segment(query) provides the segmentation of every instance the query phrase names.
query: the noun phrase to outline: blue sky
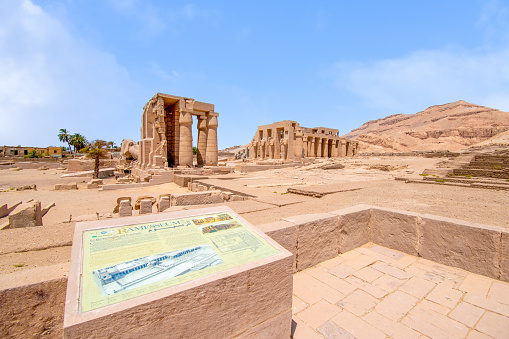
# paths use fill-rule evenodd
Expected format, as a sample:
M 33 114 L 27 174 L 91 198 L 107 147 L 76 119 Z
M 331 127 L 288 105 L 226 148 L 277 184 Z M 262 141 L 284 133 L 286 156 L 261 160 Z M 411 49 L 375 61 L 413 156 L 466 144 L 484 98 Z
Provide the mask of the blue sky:
M 99 138 L 120 143 L 123 138 L 139 140 L 143 105 L 157 92 L 188 97 L 214 104 L 219 116 L 218 142 L 220 148 L 249 143 L 258 126 L 282 120 L 295 120 L 305 127 L 325 126 L 339 129 L 343 135 L 367 121 L 399 113 L 414 114 L 430 106 L 461 100 L 509 111 L 509 1 L 503 1 L 253 1 L 199 1 L 97 0 L 0 0 L 0 145 L 58 146 L 57 134 L 60 128 L 83 134 L 90 140 Z

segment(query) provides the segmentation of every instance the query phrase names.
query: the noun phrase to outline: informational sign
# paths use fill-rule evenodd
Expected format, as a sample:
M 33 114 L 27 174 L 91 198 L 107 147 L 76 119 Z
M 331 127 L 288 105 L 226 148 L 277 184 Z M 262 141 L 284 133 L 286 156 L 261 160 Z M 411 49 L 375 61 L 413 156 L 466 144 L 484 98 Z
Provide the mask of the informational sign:
M 117 303 L 245 264 L 274 255 L 280 252 L 229 212 L 222 212 L 213 214 L 154 222 L 143 224 L 98 229 L 83 232 L 83 259 L 80 286 L 80 312 L 82 313 Z

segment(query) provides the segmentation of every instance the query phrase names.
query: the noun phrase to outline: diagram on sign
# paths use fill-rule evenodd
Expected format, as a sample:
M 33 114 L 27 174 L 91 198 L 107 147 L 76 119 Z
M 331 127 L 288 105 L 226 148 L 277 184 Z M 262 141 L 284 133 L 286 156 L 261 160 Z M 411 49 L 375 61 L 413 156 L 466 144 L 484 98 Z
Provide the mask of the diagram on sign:
M 103 296 L 111 295 L 126 290 L 142 286 L 178 276 L 184 275 L 190 272 L 197 271 L 216 265 L 222 264 L 223 260 L 217 255 L 209 245 L 201 245 L 175 251 L 148 256 L 125 262 L 109 267 L 100 269 L 93 272 L 94 279 Z

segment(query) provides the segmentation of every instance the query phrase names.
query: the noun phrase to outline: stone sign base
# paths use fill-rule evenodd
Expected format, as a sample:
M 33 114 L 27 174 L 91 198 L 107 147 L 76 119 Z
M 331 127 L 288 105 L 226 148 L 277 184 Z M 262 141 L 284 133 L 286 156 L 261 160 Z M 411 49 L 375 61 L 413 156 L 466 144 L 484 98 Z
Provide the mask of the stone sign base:
M 293 255 L 262 232 L 256 229 L 230 209 L 222 206 L 218 207 L 128 218 L 128 220 L 111 220 L 80 223 L 76 225 L 73 243 L 64 317 L 64 338 L 97 338 L 112 337 L 135 338 L 230 338 L 234 337 L 265 338 L 290 338 L 291 328 Z M 83 312 L 80 305 L 83 291 L 82 280 L 85 232 L 92 230 L 99 232 L 121 226 L 118 222 L 128 222 L 131 226 L 199 216 L 216 215 L 226 212 L 239 222 L 248 232 L 252 231 L 275 250 L 273 255 L 169 287 L 126 300 Z M 213 236 L 224 234 L 234 234 L 230 231 L 218 230 Z

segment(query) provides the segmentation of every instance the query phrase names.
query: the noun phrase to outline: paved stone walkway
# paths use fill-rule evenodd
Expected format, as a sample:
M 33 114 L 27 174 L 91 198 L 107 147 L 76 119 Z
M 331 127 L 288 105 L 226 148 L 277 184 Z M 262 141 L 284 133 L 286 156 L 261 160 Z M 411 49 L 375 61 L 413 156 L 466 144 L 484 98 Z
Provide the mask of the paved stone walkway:
M 368 244 L 300 272 L 294 275 L 293 316 L 292 334 L 294 339 L 331 338 L 407 338 L 509 338 L 509 283 L 499 281 L 372 244 Z

